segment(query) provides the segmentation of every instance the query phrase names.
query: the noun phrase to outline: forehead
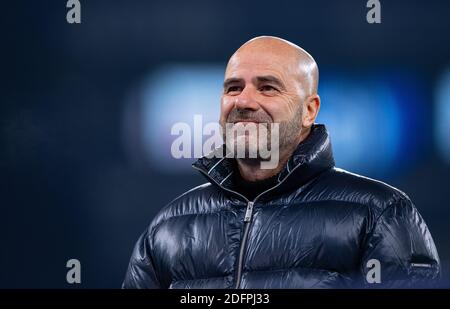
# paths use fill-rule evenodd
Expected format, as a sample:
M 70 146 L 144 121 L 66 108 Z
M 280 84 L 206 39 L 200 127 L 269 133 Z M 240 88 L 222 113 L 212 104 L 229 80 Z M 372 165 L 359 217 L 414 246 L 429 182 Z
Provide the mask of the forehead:
M 256 75 L 273 75 L 281 79 L 285 80 L 290 78 L 294 78 L 298 70 L 298 65 L 296 60 L 292 56 L 282 55 L 274 53 L 265 52 L 255 53 L 244 52 L 240 53 L 238 52 L 231 57 L 226 69 L 225 78 L 235 77 L 238 78 L 250 78 Z

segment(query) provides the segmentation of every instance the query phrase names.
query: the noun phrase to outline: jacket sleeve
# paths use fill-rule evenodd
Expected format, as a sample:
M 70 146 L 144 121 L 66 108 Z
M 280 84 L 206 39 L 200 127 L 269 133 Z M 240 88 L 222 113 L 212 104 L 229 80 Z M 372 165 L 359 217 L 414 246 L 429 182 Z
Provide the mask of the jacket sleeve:
M 142 234 L 138 240 L 134 248 L 128 267 L 122 286 L 123 289 L 142 289 L 146 288 L 153 289 L 162 288 L 158 280 L 155 269 L 154 264 L 152 260 L 151 253 L 150 239 L 148 230 Z
M 440 276 L 440 264 L 438 254 L 432 237 L 422 217 L 409 199 L 404 197 L 384 210 L 376 221 L 374 226 L 365 243 L 361 267 L 365 287 L 420 288 L 435 286 Z

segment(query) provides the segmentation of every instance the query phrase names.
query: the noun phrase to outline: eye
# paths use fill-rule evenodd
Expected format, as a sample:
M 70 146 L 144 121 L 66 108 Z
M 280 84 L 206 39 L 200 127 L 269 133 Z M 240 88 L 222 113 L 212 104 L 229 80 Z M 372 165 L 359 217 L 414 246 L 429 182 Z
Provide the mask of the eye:
M 264 85 L 260 87 L 260 91 L 266 92 L 277 91 L 279 90 L 274 87 L 270 85 Z
M 227 88 L 225 92 L 228 94 L 232 93 L 231 94 L 238 92 L 241 92 L 242 91 L 242 87 L 240 86 L 231 86 Z

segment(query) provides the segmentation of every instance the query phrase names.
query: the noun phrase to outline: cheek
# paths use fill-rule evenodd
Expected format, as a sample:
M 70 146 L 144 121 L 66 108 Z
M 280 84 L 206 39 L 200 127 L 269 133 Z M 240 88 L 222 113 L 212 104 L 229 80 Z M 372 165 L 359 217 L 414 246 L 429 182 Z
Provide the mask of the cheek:
M 289 96 L 281 97 L 277 100 L 272 103 L 275 103 L 267 107 L 267 111 L 273 118 L 275 122 L 280 122 L 291 121 L 293 117 L 297 114 L 298 108 L 300 103 L 298 98 Z
M 226 98 L 222 97 L 221 102 L 221 113 L 220 117 L 221 121 L 225 121 L 229 113 L 230 113 L 234 106 L 234 99 L 232 98 Z
M 271 99 L 273 100 L 268 100 L 265 102 L 261 102 L 260 106 L 271 118 L 273 122 L 279 123 L 288 119 L 290 111 L 287 102 L 286 102 L 282 100 L 275 100 Z

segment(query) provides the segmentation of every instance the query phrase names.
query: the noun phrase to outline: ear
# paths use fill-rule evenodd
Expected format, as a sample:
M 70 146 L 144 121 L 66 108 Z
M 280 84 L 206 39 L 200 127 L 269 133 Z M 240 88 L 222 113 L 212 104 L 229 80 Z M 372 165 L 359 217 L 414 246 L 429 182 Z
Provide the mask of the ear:
M 303 106 L 302 125 L 302 126 L 307 128 L 311 127 L 314 123 L 319 111 L 320 107 L 320 98 L 318 94 L 314 94 L 309 96 L 305 99 Z

